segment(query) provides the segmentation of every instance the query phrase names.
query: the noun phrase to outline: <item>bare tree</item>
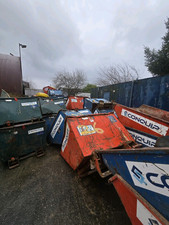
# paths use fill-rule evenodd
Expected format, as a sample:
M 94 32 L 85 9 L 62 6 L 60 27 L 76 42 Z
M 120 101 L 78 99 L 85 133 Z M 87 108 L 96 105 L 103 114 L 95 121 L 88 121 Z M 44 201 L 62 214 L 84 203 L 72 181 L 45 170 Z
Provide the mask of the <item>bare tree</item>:
M 137 69 L 135 67 L 128 64 L 120 65 L 121 64 L 117 65 L 113 65 L 108 67 L 102 68 L 100 68 L 99 74 L 97 82 L 98 85 L 108 85 L 120 83 L 130 81 L 135 80 L 139 78 L 139 74 Z
M 83 87 L 86 81 L 86 77 L 83 71 L 79 70 L 75 70 L 71 72 L 69 71 L 63 70 L 56 73 L 54 79 L 53 78 L 53 83 L 56 88 L 61 90 L 67 93 L 69 95 L 67 96 L 74 95 L 80 91 Z

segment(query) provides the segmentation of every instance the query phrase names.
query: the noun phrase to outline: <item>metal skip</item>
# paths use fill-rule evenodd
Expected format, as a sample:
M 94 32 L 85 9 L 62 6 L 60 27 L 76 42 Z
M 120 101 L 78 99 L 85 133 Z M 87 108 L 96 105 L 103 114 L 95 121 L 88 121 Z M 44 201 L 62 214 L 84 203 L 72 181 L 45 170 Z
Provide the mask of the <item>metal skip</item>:
M 38 120 L 42 119 L 42 116 L 38 99 L 39 98 L 33 97 L 29 98 L 1 98 L 0 101 L 0 116 L 1 114 L 0 121 L 0 125 L 1 127 L 4 126 L 11 124 L 21 123 L 31 121 Z
M 49 138 L 49 142 L 54 144 L 58 144 L 61 145 L 63 140 L 65 129 L 65 122 L 67 117 L 70 116 L 75 116 L 88 115 L 92 113 L 89 110 L 85 109 L 81 110 L 77 110 L 79 111 L 71 110 L 63 110 L 59 111 L 59 112 L 54 121 L 52 127 L 50 131 Z
M 45 147 L 46 143 L 46 136 L 45 121 L 42 120 L 42 116 L 39 103 L 38 98 L 32 97 L 30 98 L 10 98 L 0 99 L 0 112 L 1 116 L 0 121 L 0 140 L 1 144 L 0 149 L 0 159 L 5 162 L 8 162 L 9 168 L 15 167 L 19 165 L 19 160 L 27 157 L 31 155 L 36 154 L 39 156 L 44 154 Z
M 136 141 L 144 146 L 149 147 L 154 147 L 156 142 L 157 138 L 164 136 L 168 136 L 169 134 L 169 112 L 152 107 L 144 105 L 139 107 L 140 108 L 130 108 L 116 103 L 115 102 L 113 107 L 117 117 L 120 121 L 126 128 Z
M 131 221 L 132 225 L 143 225 L 149 224 L 154 225 L 152 224 L 160 225 L 164 225 L 168 224 L 167 220 L 151 205 L 137 192 L 120 176 L 116 174 L 113 177 L 109 179 L 109 183 L 112 183 L 114 186 L 122 202 L 129 217 Z
M 134 189 L 162 215 L 165 219 L 169 220 L 169 213 L 168 215 L 169 207 L 169 183 L 168 185 L 169 178 L 168 173 L 169 175 L 169 148 L 159 148 L 153 147 L 155 148 L 147 148 L 129 149 L 102 151 L 98 151 L 93 154 L 96 154 L 98 159 L 100 159 L 113 174 L 118 174 Z
M 77 169 L 80 174 L 88 172 L 92 172 L 93 167 L 90 160 L 92 155 L 92 152 L 96 150 L 104 150 L 116 148 L 129 148 L 135 146 L 136 144 L 133 139 L 128 132 L 124 127 L 118 120 L 112 112 L 108 114 L 94 114 L 86 116 L 76 117 L 68 117 L 66 123 L 66 129 L 64 138 L 61 149 L 61 155 L 71 167 L 75 170 Z
M 95 111 L 99 113 L 101 109 L 102 110 L 106 110 L 109 111 L 111 110 L 112 112 L 112 103 L 106 100 L 107 99 L 97 98 L 85 98 L 84 101 L 84 108 L 90 109 L 89 110 L 93 113 L 95 113 Z
M 0 159 L 4 162 L 8 162 L 9 169 L 15 167 L 19 165 L 19 160 L 25 158 L 26 158 L 32 154 L 37 154 L 37 156 L 39 156 L 44 155 L 45 147 L 46 147 L 45 130 L 45 121 L 37 121 L 33 122 L 29 122 L 20 124 L 13 125 L 15 126 L 4 127 L 0 128 L 0 139 L 1 143 L 0 148 Z
M 56 116 L 58 112 L 63 109 L 61 105 L 56 103 L 60 103 L 58 102 L 54 102 L 53 99 L 45 98 L 39 98 L 41 109 L 42 115 L 44 116 L 53 115 L 55 114 Z M 62 102 L 63 102 L 63 100 L 59 101 Z
M 76 96 L 72 96 L 68 97 L 66 104 L 66 109 L 70 110 L 79 109 L 83 109 L 84 107 L 84 97 L 79 96 L 75 97 Z
M 57 99 L 43 98 L 39 98 L 40 105 L 42 114 L 45 121 L 46 131 L 46 137 L 48 142 L 49 135 L 54 121 L 59 111 L 63 109 L 66 109 L 64 101 L 64 99 Z

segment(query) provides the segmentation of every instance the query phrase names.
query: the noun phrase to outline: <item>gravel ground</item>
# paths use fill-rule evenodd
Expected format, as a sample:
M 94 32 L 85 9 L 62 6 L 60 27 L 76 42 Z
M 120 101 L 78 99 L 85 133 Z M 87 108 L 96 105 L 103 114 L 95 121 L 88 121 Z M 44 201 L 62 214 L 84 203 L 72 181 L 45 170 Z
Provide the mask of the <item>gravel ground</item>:
M 53 225 L 96 225 L 131 225 L 123 206 L 112 184 L 108 184 L 106 178 L 105 180 L 101 178 L 96 174 L 83 178 L 79 178 L 77 174 L 72 170 L 59 154 L 59 150 L 54 146 L 47 147 L 46 155 L 40 158 L 32 157 L 25 160 L 20 163 L 20 167 L 10 170 L 2 164 L 0 164 L 0 225 L 38 225 L 42 224 Z

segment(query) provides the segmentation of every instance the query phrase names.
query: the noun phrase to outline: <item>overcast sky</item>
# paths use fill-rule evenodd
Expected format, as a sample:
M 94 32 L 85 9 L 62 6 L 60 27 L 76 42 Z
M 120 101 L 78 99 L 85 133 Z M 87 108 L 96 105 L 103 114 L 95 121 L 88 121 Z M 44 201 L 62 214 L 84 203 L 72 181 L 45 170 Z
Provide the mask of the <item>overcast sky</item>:
M 26 44 L 27 48 L 22 50 L 23 76 L 25 80 L 34 82 L 37 88 L 52 84 L 52 79 L 57 71 L 64 69 L 69 70 L 80 69 L 85 72 L 90 83 L 96 82 L 98 71 L 100 67 L 108 66 L 114 64 L 128 63 L 135 66 L 139 70 L 141 78 L 151 76 L 144 65 L 144 46 L 157 49 L 161 48 L 161 37 L 164 36 L 166 29 L 164 23 L 169 15 L 169 0 L 65 0 L 0 0 L 0 53 L 7 54 L 11 53 L 18 56 L 18 43 Z

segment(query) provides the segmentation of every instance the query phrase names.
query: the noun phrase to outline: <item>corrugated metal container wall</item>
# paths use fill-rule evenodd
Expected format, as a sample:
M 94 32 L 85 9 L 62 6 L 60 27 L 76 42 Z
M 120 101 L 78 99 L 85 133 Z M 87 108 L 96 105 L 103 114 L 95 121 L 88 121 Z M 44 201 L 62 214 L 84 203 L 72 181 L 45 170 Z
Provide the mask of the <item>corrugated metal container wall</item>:
M 168 110 L 169 112 L 169 75 L 165 75 L 167 76 L 162 76 L 146 79 L 135 81 L 134 82 L 133 91 L 132 102 L 132 106 L 134 107 L 138 107 L 142 104 L 144 104 L 159 108 L 164 110 Z
M 14 94 L 21 95 L 22 93 L 22 75 L 20 62 L 20 58 L 15 56 L 0 54 L 0 93 L 2 88 L 3 89 L 8 92 Z
M 165 110 L 169 110 L 169 75 L 164 75 L 166 76 L 162 76 L 149 78 L 138 80 L 122 83 L 106 86 L 99 87 L 92 89 L 91 93 L 91 97 L 94 98 L 104 98 L 110 101 L 112 100 L 129 107 L 138 107 L 144 104 Z

